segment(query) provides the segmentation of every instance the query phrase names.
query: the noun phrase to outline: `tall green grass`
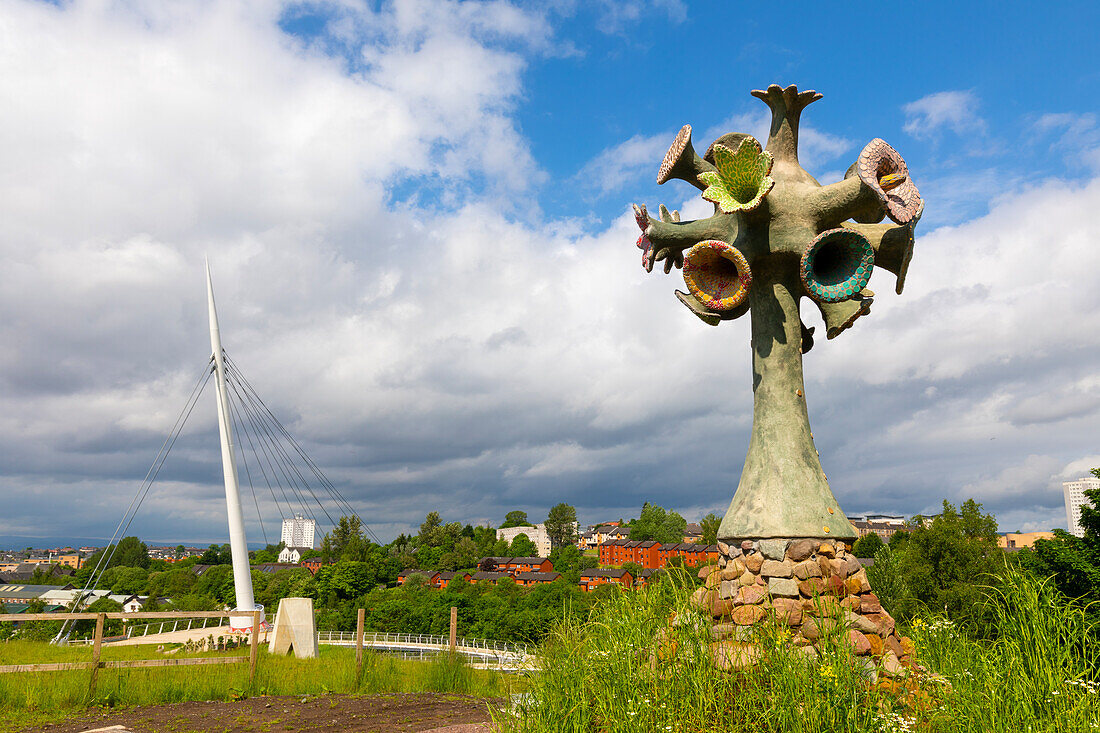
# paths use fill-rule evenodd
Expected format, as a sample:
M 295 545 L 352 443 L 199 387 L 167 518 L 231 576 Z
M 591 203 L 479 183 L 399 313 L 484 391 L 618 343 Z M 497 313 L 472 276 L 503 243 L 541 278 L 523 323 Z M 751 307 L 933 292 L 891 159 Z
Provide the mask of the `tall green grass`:
M 357 676 L 354 649 L 322 645 L 317 659 L 271 656 L 261 647 L 255 682 L 249 686 L 248 663 L 206 666 L 100 670 L 95 697 L 89 696 L 89 671 L 77 671 L 0 674 L 0 730 L 8 730 L 29 720 L 41 722 L 74 714 L 91 706 L 107 707 L 162 704 L 198 700 L 228 700 L 251 695 L 318 695 L 330 693 L 367 694 L 401 692 L 450 692 L 486 697 L 505 696 L 515 683 L 500 673 L 471 669 L 462 658 L 443 654 L 428 661 L 409 661 L 365 651 L 362 669 Z M 0 664 L 90 661 L 89 647 L 58 647 L 36 642 L 0 642 Z M 114 647 L 105 646 L 102 659 L 165 658 L 151 646 Z M 247 647 L 226 652 L 186 653 L 178 652 L 170 656 L 248 656 Z
M 589 623 L 563 623 L 541 647 L 541 671 L 530 679 L 527 693 L 510 713 L 498 716 L 502 730 L 532 733 L 608 731 L 686 733 L 868 731 L 876 733 L 911 731 L 1091 732 L 1100 729 L 1100 695 L 1088 676 L 1090 661 L 1098 655 L 1084 610 L 1058 598 L 1049 585 L 1008 568 L 988 591 L 987 610 L 997 621 L 998 637 L 990 642 L 969 638 L 948 622 L 934 619 L 915 622 L 913 633 L 919 659 L 928 669 L 915 693 L 905 685 L 872 684 L 871 674 L 842 644 L 824 644 L 816 662 L 789 650 L 782 627 L 762 627 L 755 639 L 761 654 L 758 664 L 745 673 L 719 673 L 710 657 L 710 622 L 688 608 L 689 584 L 661 583 L 639 593 L 625 593 L 596 607 Z

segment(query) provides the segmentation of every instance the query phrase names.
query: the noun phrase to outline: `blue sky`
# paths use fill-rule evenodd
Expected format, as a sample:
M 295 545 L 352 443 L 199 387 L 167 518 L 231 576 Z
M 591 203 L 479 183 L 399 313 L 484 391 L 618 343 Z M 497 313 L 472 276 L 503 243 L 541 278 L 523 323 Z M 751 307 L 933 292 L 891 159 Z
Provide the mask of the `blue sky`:
M 0 535 L 109 536 L 207 356 L 201 258 L 211 255 L 226 348 L 283 420 L 383 538 L 416 526 L 430 507 L 457 521 L 498 523 L 514 507 L 538 518 L 560 500 L 576 504 L 582 523 L 634 515 L 646 499 L 697 517 L 725 510 L 737 481 L 752 419 L 747 318 L 710 330 L 671 297 L 683 279 L 640 270 L 630 203 L 664 204 L 699 217 L 708 207 L 687 184 L 654 185 L 657 166 L 680 125 L 691 123 L 697 150 L 729 130 L 765 136 L 769 117 L 750 89 L 793 83 L 825 94 L 802 115 L 801 161 L 821 182 L 837 181 L 869 140 L 880 136 L 903 154 L 927 204 L 905 293 L 896 297 L 891 276 L 876 276 L 873 313 L 833 342 L 821 339 L 806 359 L 808 405 L 822 462 L 846 511 L 924 512 L 974 496 L 1010 530 L 1064 526 L 1060 484 L 1100 462 L 1100 296 L 1093 276 L 1100 262 L 1092 213 L 1100 204 L 1100 77 L 1092 35 L 1100 20 L 1096 4 L 760 4 L 652 2 L 221 2 L 43 3 L 14 0 L 0 7 L 0 150 L 0 330 L 8 347 L 0 365 L 0 486 L 22 500 L 0 523 Z M 149 539 L 223 541 L 225 529 L 212 405 L 204 403 L 133 528 Z M 276 507 L 260 504 L 269 535 Z M 259 537 L 260 519 L 248 517 L 250 538 Z

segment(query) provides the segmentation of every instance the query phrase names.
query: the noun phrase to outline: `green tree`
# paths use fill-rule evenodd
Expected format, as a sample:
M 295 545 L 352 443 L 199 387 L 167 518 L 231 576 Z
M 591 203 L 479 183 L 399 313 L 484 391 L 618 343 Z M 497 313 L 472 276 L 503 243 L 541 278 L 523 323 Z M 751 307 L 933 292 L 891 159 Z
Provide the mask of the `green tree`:
M 267 544 L 263 549 L 250 552 L 250 561 L 256 564 L 277 562 L 279 554 L 285 546 L 285 543 L 281 542 L 277 544 Z
M 703 544 L 712 545 L 717 543 L 717 535 L 722 519 L 716 513 L 710 512 L 700 520 L 700 524 L 702 531 L 702 540 Z
M 421 523 L 417 537 L 417 546 L 424 547 L 438 546 L 442 538 L 442 519 L 437 511 L 432 511 L 427 514 L 423 523 Z
M 511 556 L 518 557 L 533 557 L 538 556 L 538 550 L 534 543 L 530 540 L 526 534 L 520 532 L 512 541 L 509 550 Z
M 1032 549 L 1024 548 L 1019 551 L 1018 556 L 1022 565 L 1040 579 L 1052 578 L 1055 587 L 1068 598 L 1079 599 L 1086 605 L 1100 600 L 1100 490 L 1085 491 L 1089 502 L 1082 506 L 1079 521 L 1083 530 L 1082 537 L 1076 537 L 1061 529 L 1055 530 L 1055 538 L 1051 540 L 1037 540 Z M 1100 479 L 1100 468 L 1095 468 L 1090 471 Z M 1096 607 L 1091 606 L 1092 613 L 1100 613 Z
M 476 567 L 480 555 L 476 544 L 473 539 L 463 536 L 455 545 L 454 555 L 455 557 L 455 569 L 471 569 Z
M 676 512 L 666 512 L 665 508 L 645 502 L 639 518 L 630 525 L 630 540 L 651 540 L 666 544 L 682 542 L 684 533 L 686 529 L 686 520 Z
M 231 545 L 227 544 L 220 545 L 216 544 L 212 544 L 200 557 L 199 564 L 208 565 L 232 565 Z
M 113 594 L 127 595 L 144 593 L 149 580 L 149 574 L 143 567 L 119 567 L 110 568 L 103 576 L 103 584 L 110 589 Z
M 55 574 L 53 571 L 54 566 L 49 564 L 39 563 L 35 568 L 28 583 L 31 585 L 51 585 L 58 586 L 67 585 L 71 580 L 70 576 Z
M 361 520 L 358 516 L 341 516 L 331 532 L 323 537 L 321 545 L 321 555 L 325 563 L 333 563 L 343 561 L 363 561 L 369 553 L 371 544 L 364 536 Z
M 873 558 L 879 550 L 886 546 L 886 544 L 877 533 L 872 532 L 857 540 L 853 545 L 852 552 L 857 558 Z
M 82 566 L 75 574 L 76 584 L 84 585 L 97 568 L 101 571 L 117 566 L 137 567 L 148 568 L 150 564 L 147 547 L 135 535 L 121 539 L 117 546 L 111 545 L 93 553 L 83 561 Z
M 577 517 L 575 507 L 565 503 L 559 503 L 550 509 L 545 525 L 546 532 L 550 539 L 552 548 L 558 546 L 577 543 Z
M 514 510 L 507 513 L 504 522 L 500 528 L 502 529 L 520 526 L 530 526 L 526 512 L 519 510 Z
M 181 558 L 186 552 L 186 547 L 181 544 L 176 546 L 174 553 L 174 558 L 177 559 Z
M 972 616 L 981 598 L 981 585 L 987 583 L 1003 555 L 997 544 L 997 525 L 994 517 L 981 511 L 982 505 L 970 498 L 957 509 L 945 500 L 942 513 L 931 522 L 914 527 L 897 558 L 898 572 L 905 584 L 906 597 L 899 599 L 898 608 L 903 617 L 920 613 L 924 608 L 934 612 L 945 612 L 954 619 Z

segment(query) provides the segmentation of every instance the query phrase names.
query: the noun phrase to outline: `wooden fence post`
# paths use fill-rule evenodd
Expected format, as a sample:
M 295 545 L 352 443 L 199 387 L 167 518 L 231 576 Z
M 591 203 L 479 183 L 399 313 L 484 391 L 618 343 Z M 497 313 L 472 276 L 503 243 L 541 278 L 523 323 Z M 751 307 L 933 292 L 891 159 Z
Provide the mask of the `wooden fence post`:
M 455 652 L 457 648 L 457 607 L 451 607 L 450 612 L 450 634 L 449 639 L 451 652 Z
M 363 657 L 364 636 L 365 616 L 365 609 L 359 608 L 357 614 L 356 651 L 356 661 L 357 679 L 361 672 Z
M 249 682 L 251 686 L 254 682 L 256 670 L 258 655 L 260 624 L 261 624 L 261 612 L 257 609 L 253 611 L 252 622 L 252 631 L 251 638 L 250 659 Z
M 89 688 L 89 697 L 94 699 L 101 653 L 102 640 L 106 615 L 105 613 L 98 613 L 96 619 L 96 623 L 94 635 L 92 664 Z

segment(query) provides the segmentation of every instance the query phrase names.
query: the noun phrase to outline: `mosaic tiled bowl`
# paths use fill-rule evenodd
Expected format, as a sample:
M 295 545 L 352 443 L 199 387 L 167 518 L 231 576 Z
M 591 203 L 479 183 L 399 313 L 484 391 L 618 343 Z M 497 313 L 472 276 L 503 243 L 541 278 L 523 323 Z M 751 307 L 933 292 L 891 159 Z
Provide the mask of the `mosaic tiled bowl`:
M 683 271 L 684 280 L 691 294 L 706 307 L 718 311 L 727 311 L 736 308 L 746 300 L 751 283 L 751 271 L 747 261 L 740 251 L 724 242 L 713 240 L 706 240 L 696 244 L 685 253 Z
M 868 240 L 860 233 L 851 229 L 837 228 L 822 233 L 813 240 L 803 253 L 800 265 L 800 276 L 805 288 L 814 299 L 821 302 L 837 302 L 852 298 L 865 288 L 870 278 L 874 265 L 874 251 Z

